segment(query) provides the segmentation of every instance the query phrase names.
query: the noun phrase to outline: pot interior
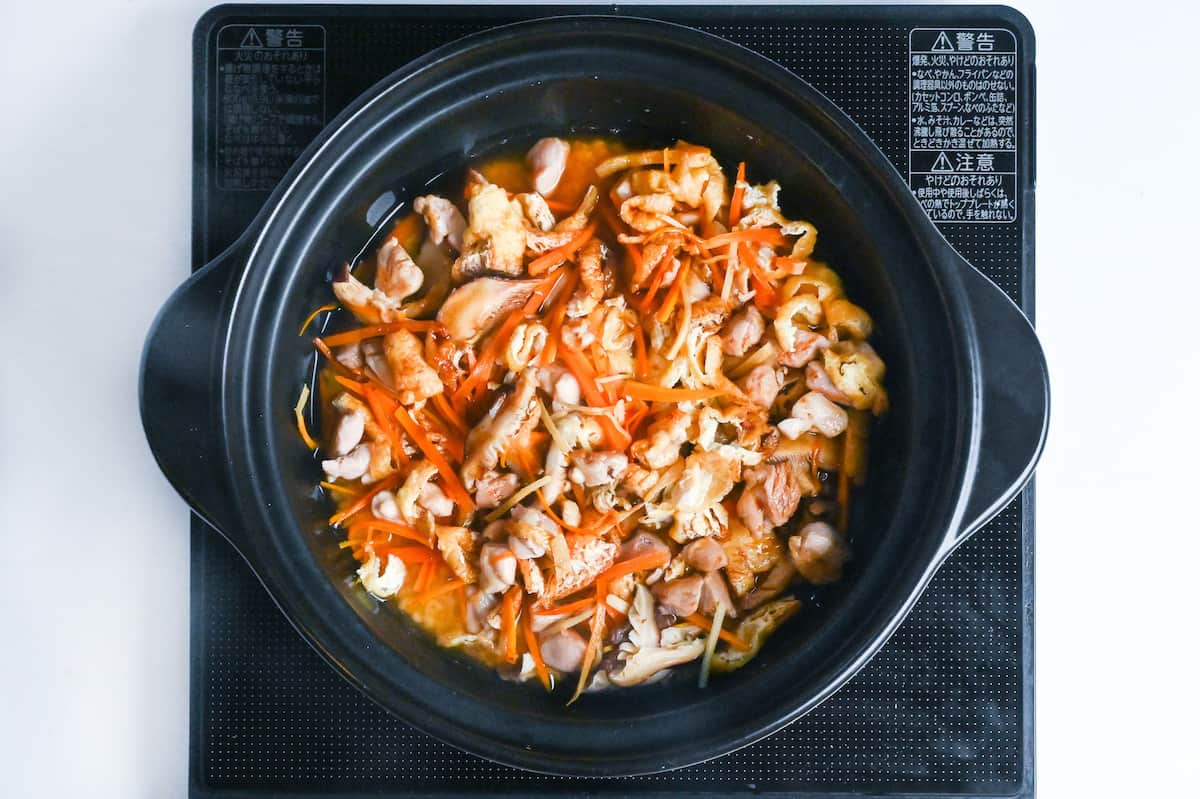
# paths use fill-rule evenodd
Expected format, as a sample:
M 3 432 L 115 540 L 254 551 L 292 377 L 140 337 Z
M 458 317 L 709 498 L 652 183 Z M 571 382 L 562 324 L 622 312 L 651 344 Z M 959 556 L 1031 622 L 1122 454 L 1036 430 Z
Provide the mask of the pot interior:
M 856 144 L 820 112 L 780 87 L 690 49 L 611 41 L 597 37 L 554 39 L 536 59 L 529 48 L 501 47 L 385 93 L 333 138 L 295 185 L 262 239 L 235 316 L 230 363 L 243 365 L 230 407 L 244 439 L 242 464 L 254 472 L 254 488 L 241 496 L 269 543 L 260 572 L 289 616 L 374 698 L 424 729 L 485 755 L 522 765 L 569 773 L 631 773 L 691 762 L 747 742 L 818 702 L 901 611 L 930 565 L 959 496 L 968 405 L 954 330 L 937 275 L 881 176 L 855 155 Z M 816 256 L 839 271 L 850 299 L 868 310 L 877 324 L 872 342 L 886 362 L 891 408 L 872 432 L 869 480 L 852 507 L 850 541 L 855 556 L 841 584 L 802 595 L 808 606 L 776 634 L 751 664 L 698 690 L 694 664 L 655 684 L 585 696 L 568 709 L 565 692 L 547 695 L 537 683 L 511 684 L 470 659 L 441 648 L 399 612 L 372 599 L 354 580 L 355 561 L 336 546 L 342 535 L 325 525 L 332 508 L 315 490 L 320 466 L 299 442 L 290 411 L 301 384 L 313 376 L 311 340 L 295 333 L 310 309 L 329 301 L 331 272 L 361 251 L 393 213 L 425 188 L 491 154 L 516 152 L 545 135 L 615 137 L 635 144 L 664 146 L 680 138 L 712 147 L 729 177 L 744 159 L 751 182 L 779 181 L 785 215 L 810 220 L 819 229 Z

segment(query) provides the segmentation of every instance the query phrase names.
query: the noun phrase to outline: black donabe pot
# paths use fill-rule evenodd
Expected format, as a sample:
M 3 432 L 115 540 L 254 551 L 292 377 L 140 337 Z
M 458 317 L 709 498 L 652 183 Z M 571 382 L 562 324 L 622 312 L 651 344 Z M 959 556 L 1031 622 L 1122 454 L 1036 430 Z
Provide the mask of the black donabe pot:
M 905 184 L 872 142 L 823 96 L 776 64 L 726 41 L 669 23 L 619 18 L 576 17 L 518 24 L 464 39 L 412 63 L 375 86 L 330 125 L 297 163 L 238 242 L 186 282 L 168 301 L 149 334 L 143 361 L 141 404 L 146 435 L 164 473 L 195 510 L 239 549 L 290 621 L 325 658 L 364 693 L 411 724 L 462 749 L 521 768 L 569 775 L 629 775 L 684 766 L 734 750 L 794 720 L 835 691 L 885 642 L 950 551 L 1009 501 L 1029 478 L 1044 438 L 1049 393 L 1043 355 L 1028 321 L 1000 290 L 956 255 L 919 208 Z M 568 709 L 563 695 L 502 681 L 484 667 L 437 647 L 404 617 L 370 598 L 353 580 L 353 564 L 324 523 L 330 507 L 312 490 L 320 470 L 297 438 L 290 407 L 313 365 L 311 342 L 295 333 L 307 311 L 329 299 L 329 272 L 369 237 L 365 211 L 387 192 L 408 199 L 439 172 L 502 146 L 514 147 L 564 132 L 617 134 L 635 141 L 666 143 L 678 137 L 710 145 L 726 166 L 745 158 L 750 176 L 779 179 L 788 215 L 812 219 L 820 232 L 818 254 L 842 273 L 850 296 L 875 316 L 877 348 L 887 362 L 892 409 L 875 430 L 869 487 L 854 508 L 852 530 L 856 559 L 846 581 L 783 628 L 750 665 L 699 690 L 692 671 L 658 684 L 586 696 Z

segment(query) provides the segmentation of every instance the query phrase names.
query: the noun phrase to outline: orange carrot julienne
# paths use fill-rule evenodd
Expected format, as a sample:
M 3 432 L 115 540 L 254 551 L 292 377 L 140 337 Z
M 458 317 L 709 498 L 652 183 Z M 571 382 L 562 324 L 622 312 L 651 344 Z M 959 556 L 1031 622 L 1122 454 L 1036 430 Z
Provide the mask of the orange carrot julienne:
M 522 615 L 521 627 L 526 646 L 534 663 L 535 670 L 541 683 L 546 691 L 550 691 L 552 686 L 548 669 L 541 654 L 540 647 L 536 635 L 532 630 L 529 612 Z
M 428 563 L 433 556 L 430 550 L 421 547 L 411 546 L 397 546 L 373 544 L 373 549 L 377 556 L 386 556 L 395 557 L 407 563 Z
M 357 382 L 348 378 L 339 375 L 335 375 L 334 380 L 345 389 L 359 396 L 363 396 L 365 382 Z
M 579 280 L 578 271 L 572 270 L 568 277 L 562 293 L 556 300 L 548 312 L 549 326 L 546 346 L 541 356 L 541 365 L 551 365 L 557 357 L 558 347 L 565 318 L 567 306 Z
M 647 401 L 672 402 L 691 401 L 708 399 L 720 396 L 724 393 L 717 389 L 667 388 L 630 380 L 624 382 L 623 390 L 626 396 Z
M 729 212 L 729 227 L 731 228 L 740 220 L 744 194 L 743 184 L 745 183 L 745 162 L 740 162 L 736 175 L 735 182 L 735 187 L 731 197 Z
M 558 514 L 552 509 L 551 505 L 546 499 L 540 487 L 535 493 L 546 514 L 557 524 L 568 531 L 577 533 L 584 532 L 581 528 L 568 523 Z
M 683 265 L 678 271 L 674 281 L 665 297 L 662 305 L 655 314 L 655 319 L 661 323 L 665 323 L 669 319 L 680 296 L 687 280 L 689 271 L 687 266 Z
M 719 234 L 701 242 L 704 247 L 711 248 L 732 243 L 749 242 L 765 244 L 771 246 L 780 246 L 786 243 L 786 239 L 781 231 L 776 228 L 748 228 Z
M 504 646 L 504 658 L 509 663 L 515 663 L 518 657 L 517 636 L 517 617 L 519 605 L 519 599 L 521 590 L 520 586 L 514 585 L 505 593 L 501 607 L 501 636 Z
M 530 262 L 527 267 L 528 273 L 533 274 L 551 268 L 568 260 L 589 240 L 594 236 L 596 226 L 592 224 L 586 227 L 564 245 L 549 251 Z
M 469 431 L 465 421 L 456 413 L 443 393 L 435 394 L 432 400 L 433 404 L 439 413 L 461 436 L 465 436 Z
M 313 341 L 314 345 L 328 361 L 331 368 L 336 372 L 351 379 L 356 382 L 361 383 L 367 382 L 365 377 L 341 363 L 334 355 L 329 347 L 321 337 L 314 337 Z
M 340 511 L 334 514 L 329 520 L 331 525 L 339 525 L 344 521 L 360 511 L 368 507 L 374 497 L 383 491 L 392 489 L 399 485 L 404 479 L 405 475 L 399 471 L 381 480 Z
M 320 481 L 319 485 L 323 488 L 334 493 L 346 495 L 355 493 L 353 490 L 345 486 L 326 481 Z
M 614 564 L 597 578 L 597 583 L 609 583 L 627 574 L 658 568 L 667 564 L 670 559 L 670 553 L 654 551 L 642 554 Z
M 394 410 L 394 416 L 430 462 L 434 464 L 443 479 L 448 495 L 458 503 L 464 511 L 475 510 L 475 504 L 461 482 L 455 470 L 427 436 L 423 428 L 415 421 L 401 404 Z
M 349 344 L 403 330 L 419 332 L 426 332 L 445 328 L 441 323 L 431 320 L 402 320 L 384 324 L 366 326 L 345 332 L 323 337 L 325 344 L 330 348 Z
M 751 647 L 742 639 L 731 632 L 722 629 L 719 634 L 720 640 L 724 640 L 732 646 L 742 651 L 750 651 Z M 711 621 L 698 614 L 690 614 L 682 617 L 685 621 L 701 628 L 711 633 L 712 627 Z
M 612 404 L 604 391 L 595 381 L 595 375 L 593 370 L 581 353 L 565 345 L 560 348 L 560 356 L 579 383 L 585 398 L 592 407 L 605 407 Z
M 352 532 L 358 529 L 368 530 L 372 529 L 405 538 L 423 544 L 427 549 L 432 546 L 430 536 L 422 534 L 409 526 L 392 521 L 374 517 L 349 525 Z
M 771 284 L 769 276 L 765 274 L 757 258 L 746 243 L 741 243 L 739 247 L 740 256 L 750 271 L 751 283 L 755 291 L 755 305 L 761 308 L 774 306 L 778 304 L 778 294 Z
M 534 611 L 535 615 L 567 615 L 591 607 L 596 601 L 594 597 L 589 596 L 581 599 L 557 606 L 540 608 Z
M 365 395 L 366 401 L 376 419 L 376 421 L 383 430 L 387 437 L 394 455 L 401 463 L 408 463 L 410 459 L 403 446 L 403 439 L 393 423 L 390 415 L 399 404 L 392 398 L 374 386 L 368 386 Z

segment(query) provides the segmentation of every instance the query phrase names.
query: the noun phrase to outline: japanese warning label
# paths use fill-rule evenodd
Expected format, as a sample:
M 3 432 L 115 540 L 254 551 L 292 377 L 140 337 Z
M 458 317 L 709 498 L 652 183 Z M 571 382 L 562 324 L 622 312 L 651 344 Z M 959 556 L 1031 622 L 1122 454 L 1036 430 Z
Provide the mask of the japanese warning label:
M 1017 210 L 1016 179 L 1017 124 L 1016 119 L 1017 64 L 1015 36 L 1004 29 L 912 29 L 909 36 L 909 186 L 934 222 L 1014 222 Z
M 216 187 L 226 190 L 271 190 L 312 139 L 325 126 L 325 29 L 318 25 L 226 25 L 217 34 L 216 141 Z

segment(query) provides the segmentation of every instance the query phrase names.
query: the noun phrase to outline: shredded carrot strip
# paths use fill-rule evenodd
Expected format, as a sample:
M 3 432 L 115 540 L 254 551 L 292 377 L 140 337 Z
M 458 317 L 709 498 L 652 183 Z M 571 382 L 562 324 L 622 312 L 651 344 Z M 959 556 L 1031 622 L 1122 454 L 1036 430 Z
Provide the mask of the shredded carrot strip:
M 786 243 L 786 239 L 780 230 L 776 228 L 750 228 L 732 231 L 714 236 L 701 242 L 704 247 L 711 248 L 732 243 L 743 242 L 749 242 L 765 244 L 771 246 L 780 246 Z
M 629 380 L 624 383 L 623 392 L 630 397 L 655 402 L 676 402 L 702 400 L 722 396 L 723 392 L 717 389 L 703 389 L 669 388 Z
M 530 274 L 535 274 L 563 263 L 571 258 L 586 242 L 592 238 L 595 232 L 595 225 L 591 224 L 583 229 L 569 241 L 560 247 L 551 250 L 530 262 L 527 269 Z
M 367 387 L 365 398 L 377 422 L 387 436 L 393 453 L 401 463 L 407 463 L 411 460 L 404 449 L 402 437 L 391 420 L 391 414 L 395 408 L 399 407 L 399 403 L 372 385 Z
M 314 450 L 318 449 L 318 444 L 309 433 L 303 412 L 310 394 L 309 386 L 305 383 L 302 387 L 299 398 L 294 408 L 294 413 L 300 435 L 304 443 L 310 450 Z
M 729 210 L 729 227 L 731 228 L 740 220 L 743 202 L 744 192 L 743 184 L 745 183 L 745 162 L 740 162 L 736 175 L 735 186 L 731 199 Z
M 465 437 L 469 430 L 466 423 L 455 411 L 443 393 L 440 393 L 433 396 L 432 401 L 434 406 L 445 421 L 449 423 L 460 435 Z
M 667 564 L 670 559 L 670 554 L 666 552 L 648 552 L 617 563 L 604 572 L 597 578 L 597 582 L 609 583 L 627 574 L 658 568 Z
M 501 639 L 504 645 L 504 657 L 507 663 L 515 663 L 518 657 L 517 620 L 521 587 L 514 585 L 505 593 L 501 606 Z
M 325 344 L 331 348 L 345 345 L 403 330 L 418 332 L 427 332 L 444 328 L 441 323 L 431 320 L 402 320 L 391 323 L 367 326 L 328 336 L 322 338 Z
M 401 404 L 394 410 L 394 416 L 430 462 L 434 464 L 444 481 L 446 490 L 450 497 L 456 501 L 464 511 L 475 510 L 475 504 L 461 482 L 457 474 L 448 461 L 429 439 L 425 432 Z
M 456 578 L 440 585 L 432 587 L 415 594 L 412 598 L 414 602 L 423 603 L 432 599 L 454 591 L 466 585 L 461 579 Z
M 590 607 L 596 602 L 595 597 L 589 596 L 581 599 L 557 606 L 538 609 L 533 612 L 537 615 L 568 615 Z
M 649 311 L 655 295 L 660 287 L 671 262 L 671 256 L 669 252 L 662 257 L 652 273 L 645 295 L 639 300 L 636 306 L 640 312 L 645 313 Z
M 579 280 L 579 273 L 573 269 L 567 278 L 567 282 L 561 295 L 555 301 L 553 307 L 549 310 L 547 315 L 550 321 L 546 346 L 541 357 L 541 365 L 551 365 L 557 357 L 558 346 L 561 338 L 561 332 L 565 319 L 567 306 Z
M 551 505 L 546 499 L 540 487 L 535 493 L 546 514 L 557 524 L 561 527 L 575 533 L 582 533 L 582 529 L 568 523 L 558 514 L 552 509 Z
M 383 479 L 370 489 L 366 491 L 355 500 L 341 510 L 330 517 L 329 523 L 336 526 L 360 511 L 368 507 L 375 496 L 383 491 L 393 489 L 403 481 L 405 475 L 399 471 Z
M 431 547 L 432 543 L 429 535 L 425 535 L 406 525 L 375 517 L 363 521 L 352 523 L 348 529 L 353 533 L 358 530 L 376 530 L 420 543 L 427 548 Z
M 353 495 L 355 492 L 348 487 L 339 485 L 326 481 L 320 481 L 319 485 L 330 492 L 345 495 Z
M 594 407 L 606 407 L 612 403 L 605 392 L 595 381 L 595 374 L 591 366 L 582 355 L 564 344 L 560 349 L 560 357 L 580 384 L 581 389 L 587 402 Z
M 428 574 L 430 570 L 430 561 L 426 560 L 421 563 L 419 570 L 413 584 L 413 590 L 419 592 L 423 591 L 427 586 L 423 585 L 426 583 Z
M 597 655 L 602 647 L 602 638 L 605 616 L 605 604 L 601 601 L 607 590 L 606 584 L 598 582 L 596 588 L 596 607 L 590 625 L 591 630 L 578 680 L 574 694 L 567 704 L 569 705 L 578 699 L 586 687 L 589 676 Z
M 527 611 L 522 617 L 521 626 L 526 646 L 534 663 L 535 670 L 541 683 L 546 691 L 553 689 L 548 669 L 540 652 L 540 646 L 531 626 L 531 616 Z
M 719 638 L 734 647 L 742 651 L 750 651 L 751 647 L 742 639 L 729 631 L 722 629 L 719 634 Z M 686 621 L 705 630 L 707 632 L 711 632 L 713 623 L 704 617 L 698 614 L 691 614 L 681 617 Z
M 547 206 L 554 212 L 559 213 L 570 212 L 574 210 L 574 207 L 568 203 L 562 202 L 562 201 L 545 198 Z
M 305 331 L 318 315 L 324 312 L 336 310 L 338 306 L 335 302 L 320 306 L 312 311 L 304 320 L 299 330 L 298 335 L 303 335 Z
M 361 397 L 364 397 L 364 387 L 365 383 L 355 381 L 339 375 L 335 375 L 334 380 L 345 389 Z
M 433 557 L 432 552 L 426 548 L 411 546 L 394 546 L 382 544 L 373 544 L 373 548 L 377 555 L 383 555 L 395 557 L 407 563 L 428 563 Z
M 665 323 L 670 317 L 678 301 L 688 277 L 689 268 L 685 265 L 678 270 L 676 277 L 664 299 L 663 304 L 655 314 L 655 319 L 661 323 Z
M 756 306 L 760 308 L 769 308 L 778 305 L 778 294 L 771 284 L 770 278 L 764 273 L 756 257 L 747 244 L 743 243 L 739 245 L 741 258 L 750 271 L 750 280 L 752 287 L 755 291 L 754 301 Z
M 357 383 L 362 383 L 366 382 L 366 378 L 347 367 L 335 358 L 331 350 L 324 340 L 316 336 L 313 340 L 315 346 L 327 360 L 330 366 L 336 373 L 349 378 Z

